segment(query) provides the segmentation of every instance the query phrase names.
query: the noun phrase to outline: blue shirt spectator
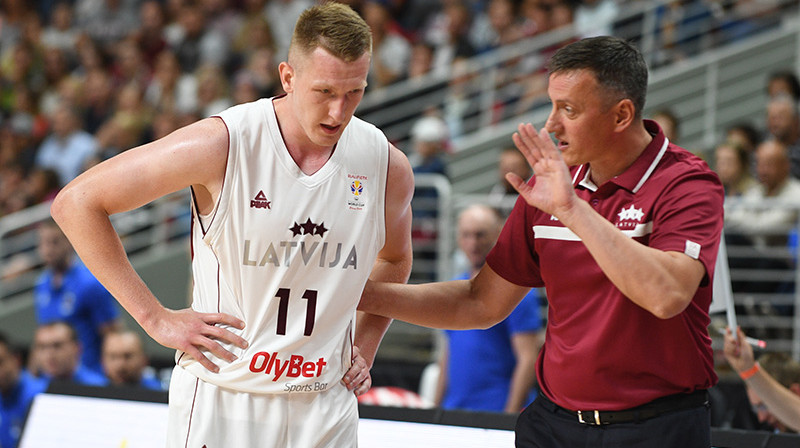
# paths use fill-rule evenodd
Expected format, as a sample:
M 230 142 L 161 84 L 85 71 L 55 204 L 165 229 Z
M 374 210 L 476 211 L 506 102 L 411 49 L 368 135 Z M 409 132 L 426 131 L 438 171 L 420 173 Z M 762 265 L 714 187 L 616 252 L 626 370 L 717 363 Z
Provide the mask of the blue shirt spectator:
M 533 289 L 506 319 L 492 327 L 484 330 L 446 330 L 448 345 L 447 387 L 440 407 L 447 409 L 467 409 L 471 410 L 503 412 L 510 392 L 512 375 L 518 361 L 512 343 L 513 336 L 523 333 L 538 333 L 542 328 L 537 290 Z M 532 389 L 518 410 L 528 405 L 537 395 Z M 455 280 L 465 280 L 470 278 L 469 272 L 455 278 Z
M 67 381 L 85 385 L 98 386 L 104 386 L 108 384 L 108 380 L 99 372 L 84 365 L 80 362 L 80 347 L 75 330 L 69 323 L 62 321 L 58 321 L 50 323 L 39 325 L 34 336 L 32 368 L 37 369 L 37 373 L 44 378 L 55 381 Z
M 0 447 L 16 448 L 24 421 L 29 408 L 35 396 L 46 390 L 48 384 L 46 380 L 34 377 L 22 369 L 22 364 L 19 354 L 9 343 L 5 336 L 0 333 Z
M 54 221 L 45 221 L 39 230 L 39 253 L 46 267 L 34 288 L 35 309 L 38 325 L 59 321 L 66 321 L 74 328 L 81 346 L 81 363 L 94 371 L 101 371 L 100 360 L 100 351 L 103 334 L 117 326 L 119 311 L 112 296 L 74 255 L 71 245 Z
M 437 404 L 446 409 L 463 409 L 500 412 L 519 412 L 535 398 L 535 363 L 540 344 L 539 332 L 542 328 L 537 290 L 531 290 L 506 319 L 488 329 L 482 330 L 446 330 L 447 345 L 440 358 L 440 375 L 435 400 Z M 458 246 L 469 264 L 469 270 L 454 280 L 469 280 L 482 267 L 502 228 L 503 220 L 497 209 L 484 205 L 469 206 L 459 214 L 456 236 Z
M 155 390 L 163 390 L 162 386 L 159 380 L 148 366 L 148 360 L 143 347 L 142 341 L 138 333 L 129 330 L 110 332 L 105 336 L 102 349 L 102 360 L 103 370 L 110 385 L 117 386 L 138 387 Z

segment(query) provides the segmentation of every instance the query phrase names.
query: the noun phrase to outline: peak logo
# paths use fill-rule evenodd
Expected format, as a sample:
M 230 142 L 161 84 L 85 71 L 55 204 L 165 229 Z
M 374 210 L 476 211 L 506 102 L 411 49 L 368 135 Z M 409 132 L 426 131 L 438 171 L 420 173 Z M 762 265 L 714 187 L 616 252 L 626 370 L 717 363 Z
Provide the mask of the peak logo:
M 250 201 L 250 207 L 253 208 L 271 209 L 271 201 L 268 201 L 263 191 L 264 190 L 260 190 L 253 200 Z

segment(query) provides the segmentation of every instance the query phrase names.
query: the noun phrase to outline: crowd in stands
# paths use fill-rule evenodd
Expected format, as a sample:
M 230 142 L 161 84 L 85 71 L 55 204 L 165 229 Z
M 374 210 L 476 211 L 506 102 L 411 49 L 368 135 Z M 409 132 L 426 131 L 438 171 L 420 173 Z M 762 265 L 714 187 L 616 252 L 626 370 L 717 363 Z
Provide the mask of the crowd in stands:
M 45 0 L 38 2 L 3 0 L 0 20 L 0 217 L 53 198 L 55 192 L 87 167 L 127 149 L 165 135 L 175 129 L 236 104 L 280 93 L 276 67 L 286 54 L 295 18 L 315 0 Z M 642 18 L 619 21 L 627 0 L 344 0 L 363 15 L 374 33 L 374 53 L 369 80 L 371 90 L 432 73 L 448 75 L 459 72 L 471 57 L 573 24 L 576 36 L 626 33 L 625 26 Z M 775 22 L 785 1 L 756 2 L 758 11 L 752 11 L 753 2 L 733 1 L 669 1 L 657 8 L 659 56 L 656 65 L 688 57 L 720 41 L 729 41 Z M 497 116 L 518 114 L 541 102 L 544 87 L 542 63 L 554 48 L 501 74 L 516 86 L 501 101 Z M 465 131 L 459 119 L 478 106 L 474 98 L 455 89 L 441 111 L 453 138 Z M 695 28 L 712 19 L 714 32 L 698 36 Z M 470 81 L 454 77 L 454 85 Z

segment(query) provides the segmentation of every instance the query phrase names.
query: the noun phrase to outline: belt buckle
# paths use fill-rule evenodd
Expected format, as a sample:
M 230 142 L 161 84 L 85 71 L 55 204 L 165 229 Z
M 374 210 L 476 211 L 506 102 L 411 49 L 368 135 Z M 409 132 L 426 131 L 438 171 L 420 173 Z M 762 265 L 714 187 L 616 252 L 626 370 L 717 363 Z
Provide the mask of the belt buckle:
M 583 411 L 577 411 L 578 419 L 579 422 L 583 424 L 592 425 L 602 425 L 600 418 L 600 415 L 598 410 L 594 410 L 593 413 L 594 421 L 588 420 L 584 420 L 583 415 Z

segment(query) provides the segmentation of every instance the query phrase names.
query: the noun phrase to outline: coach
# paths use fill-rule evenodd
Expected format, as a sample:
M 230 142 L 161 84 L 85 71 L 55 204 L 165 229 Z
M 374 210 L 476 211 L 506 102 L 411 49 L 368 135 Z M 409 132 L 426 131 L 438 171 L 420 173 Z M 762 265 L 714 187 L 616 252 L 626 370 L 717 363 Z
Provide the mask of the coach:
M 646 64 L 638 50 L 623 40 L 608 36 L 581 40 L 559 50 L 550 61 L 548 94 L 553 108 L 543 129 L 537 132 L 531 124 L 520 125 L 512 139 L 534 169 L 535 176 L 528 182 L 510 173 L 507 178 L 521 194 L 484 268 L 471 280 L 415 285 L 397 285 L 368 282 L 360 309 L 426 326 L 457 329 L 490 326 L 506 317 L 531 287 L 545 286 L 549 304 L 546 338 L 536 365 L 541 394 L 517 419 L 516 447 L 710 447 L 710 428 L 707 389 L 716 383 L 708 327 L 713 272 L 723 221 L 723 187 L 704 161 L 668 141 L 656 123 L 642 118 L 648 76 Z

